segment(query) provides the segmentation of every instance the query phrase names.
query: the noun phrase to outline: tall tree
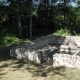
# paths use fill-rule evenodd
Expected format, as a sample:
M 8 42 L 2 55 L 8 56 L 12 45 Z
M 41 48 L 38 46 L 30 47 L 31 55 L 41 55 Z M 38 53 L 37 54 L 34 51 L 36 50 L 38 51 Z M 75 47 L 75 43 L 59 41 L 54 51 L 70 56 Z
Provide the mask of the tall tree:
M 33 0 L 31 2 L 31 9 L 30 20 L 30 37 L 32 40 L 32 16 L 33 4 Z
M 12 20 L 14 25 L 14 29 L 18 29 L 19 37 L 21 38 L 22 37 L 22 26 L 21 26 L 21 0 L 8 0 L 8 2 L 10 2 L 9 8 L 10 7 L 10 14 L 12 18 Z M 15 22 L 15 21 L 17 21 Z M 17 23 L 16 23 L 17 22 Z M 17 27 L 16 26 L 17 26 Z
M 66 29 L 65 25 L 66 17 L 66 0 L 64 0 L 64 26 Z
M 21 0 L 18 0 L 19 8 L 18 15 L 17 13 L 18 19 L 18 27 L 20 38 L 22 38 L 22 32 L 21 19 Z

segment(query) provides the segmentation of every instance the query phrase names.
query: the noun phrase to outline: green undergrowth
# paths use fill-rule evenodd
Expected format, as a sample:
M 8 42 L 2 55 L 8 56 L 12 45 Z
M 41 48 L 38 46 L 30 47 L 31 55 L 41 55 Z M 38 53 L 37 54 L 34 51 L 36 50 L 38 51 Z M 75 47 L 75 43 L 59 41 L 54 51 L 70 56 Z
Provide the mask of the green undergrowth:
M 68 36 L 80 36 L 80 33 L 75 33 L 77 32 L 73 31 L 71 32 L 71 31 L 67 29 L 62 29 L 62 28 L 58 30 L 53 33 L 55 35 Z M 72 33 L 73 32 L 73 35 Z
M 23 42 L 29 42 L 31 40 L 29 39 L 21 39 L 15 36 L 16 35 L 7 34 L 5 35 L 0 37 L 0 45 L 7 44 L 15 43 L 20 42 L 20 43 Z
M 54 34 L 67 36 L 71 36 L 71 34 L 69 30 L 67 29 L 61 29 L 57 30 Z

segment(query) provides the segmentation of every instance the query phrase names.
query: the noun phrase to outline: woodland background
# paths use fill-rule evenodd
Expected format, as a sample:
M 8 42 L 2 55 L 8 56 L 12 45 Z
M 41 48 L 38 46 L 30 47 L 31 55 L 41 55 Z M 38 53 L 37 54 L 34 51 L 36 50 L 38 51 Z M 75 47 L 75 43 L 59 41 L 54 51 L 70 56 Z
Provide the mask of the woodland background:
M 15 37 L 22 38 L 22 39 L 25 38 L 33 38 L 33 37 L 47 34 L 60 33 L 64 33 L 62 34 L 66 33 L 70 35 L 80 35 L 80 3 L 79 5 L 80 1 L 80 0 L 50 0 L 0 0 L 0 40 L 1 44 L 2 42 L 5 37 L 9 38 L 11 35 L 11 38 L 15 36 Z M 73 3 L 77 4 L 74 6 L 70 5 Z

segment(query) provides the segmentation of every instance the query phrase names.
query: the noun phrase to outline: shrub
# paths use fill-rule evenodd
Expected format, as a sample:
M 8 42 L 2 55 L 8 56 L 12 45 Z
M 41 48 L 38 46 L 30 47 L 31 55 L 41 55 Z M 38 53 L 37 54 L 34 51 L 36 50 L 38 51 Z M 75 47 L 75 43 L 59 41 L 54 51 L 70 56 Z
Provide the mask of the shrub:
M 70 36 L 71 35 L 69 30 L 67 29 L 59 29 L 61 30 L 57 30 L 54 34 L 62 35 L 66 36 Z

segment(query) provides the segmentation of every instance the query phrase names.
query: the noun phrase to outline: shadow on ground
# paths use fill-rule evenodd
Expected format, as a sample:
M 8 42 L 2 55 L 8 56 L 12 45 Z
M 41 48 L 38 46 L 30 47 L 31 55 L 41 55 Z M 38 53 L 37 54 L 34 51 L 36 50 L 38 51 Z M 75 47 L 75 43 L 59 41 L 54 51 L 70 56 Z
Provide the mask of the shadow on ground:
M 47 77 L 49 75 L 53 76 L 57 74 L 57 75 L 64 76 L 66 75 L 64 73 L 66 68 L 62 66 L 63 67 L 55 67 L 55 68 L 51 66 L 44 66 L 40 64 L 36 64 L 32 62 L 28 61 L 30 62 L 23 60 L 19 60 L 16 62 L 14 63 L 18 65 L 16 66 L 11 67 L 15 69 L 12 71 L 16 71 L 15 70 L 23 68 L 23 70 L 26 70 L 32 74 L 32 77 L 37 77 L 38 76 L 43 77 Z
M 11 48 L 20 44 L 26 43 L 23 41 L 19 41 L 21 42 L 17 42 L 9 44 L 0 45 L 0 61 L 4 61 L 9 60 L 11 59 L 10 54 L 10 50 Z
M 23 60 L 18 60 L 13 59 L 5 61 L 4 60 L 4 64 L 0 66 L 0 77 L 4 76 L 5 75 L 10 71 L 8 69 L 8 72 L 5 72 L 3 73 L 4 70 L 8 68 L 11 69 L 12 72 L 19 71 L 23 71 L 21 72 L 26 71 L 30 72 L 29 73 L 30 75 L 31 73 L 32 77 L 40 77 L 38 76 L 43 77 L 52 76 L 56 75 L 65 76 L 65 74 L 64 73 L 66 68 L 64 67 L 58 67 L 54 68 L 50 66 L 43 66 L 39 64 L 36 64 L 32 62 Z
M 31 73 L 32 73 L 33 77 L 39 76 L 44 77 L 46 77 L 50 75 L 52 76 L 56 75 L 56 74 L 61 76 L 65 76 L 66 75 L 62 73 L 65 71 L 65 67 L 58 67 L 54 68 L 50 66 L 43 67 L 43 66 L 36 65 L 36 68 L 32 69 L 34 68 L 29 67 L 25 68 Z
M 11 59 L 10 56 L 10 48 L 16 45 L 17 44 L 12 44 L 14 45 L 1 45 L 0 48 L 0 61 L 5 61 Z

